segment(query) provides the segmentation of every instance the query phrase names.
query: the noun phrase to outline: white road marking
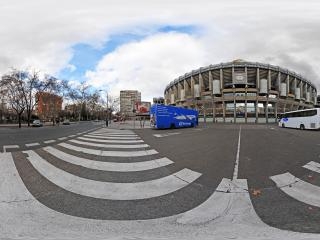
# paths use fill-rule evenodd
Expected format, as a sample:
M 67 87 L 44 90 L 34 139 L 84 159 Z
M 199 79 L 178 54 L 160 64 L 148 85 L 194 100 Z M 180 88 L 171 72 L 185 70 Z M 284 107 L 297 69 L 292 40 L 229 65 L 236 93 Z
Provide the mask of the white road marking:
M 78 136 L 76 135 L 69 135 L 68 137 L 70 138 Z
M 26 147 L 38 146 L 41 144 L 37 143 L 28 143 L 30 144 L 25 144 Z
M 200 224 L 208 222 L 224 216 L 227 212 L 235 194 L 241 193 L 248 194 L 248 190 L 247 183 L 245 179 L 237 179 L 232 181 L 229 179 L 223 178 L 221 182 L 213 194 L 204 202 L 195 208 L 188 211 L 182 214 L 177 220 L 178 223 L 185 224 Z
M 64 140 L 68 138 L 66 137 L 60 137 L 62 138 L 58 138 L 58 140 Z
M 93 134 L 134 134 L 134 132 L 133 131 L 117 130 L 108 129 L 107 131 L 98 131 L 90 132 Z
M 115 148 L 128 149 L 143 148 L 147 148 L 150 146 L 147 144 L 139 144 L 127 145 L 121 144 L 123 145 L 117 144 L 106 144 L 87 142 L 77 140 L 73 139 L 72 139 L 68 141 L 82 145 L 91 146 L 107 148 Z
M 99 134 L 94 134 L 90 133 L 90 135 L 95 136 L 99 136 L 114 137 L 138 137 L 138 135 L 136 134 L 121 134 L 115 133 Z
M 133 140 L 140 139 L 140 137 L 122 137 L 124 136 L 114 137 L 105 136 L 91 135 L 88 134 L 83 136 L 87 137 L 96 138 L 107 139 L 122 140 Z
M 0 153 L 0 216 L 7 221 L 2 222 L 1 237 L 11 239 L 17 236 L 29 236 L 35 239 L 43 239 L 44 234 L 48 239 L 77 239 L 81 240 L 94 239 L 132 238 L 132 236 L 143 239 L 183 239 L 187 240 L 200 239 L 259 239 L 296 240 L 306 239 L 311 240 L 319 240 L 319 234 L 309 233 L 301 233 L 278 229 L 267 225 L 261 221 L 255 212 L 248 193 L 223 193 L 228 204 L 227 208 L 221 209 L 221 213 L 217 218 L 204 216 L 213 220 L 200 225 L 196 224 L 192 225 L 192 220 L 189 225 L 186 218 L 185 224 L 176 224 L 177 218 L 182 217 L 184 213 L 168 217 L 163 218 L 139 221 L 110 221 L 81 218 L 59 213 L 42 204 L 31 195 L 23 183 L 21 178 L 13 161 L 11 153 Z M 194 215 L 198 220 L 195 222 L 203 222 L 206 220 L 199 216 Z M 213 203 L 218 207 L 220 203 Z M 95 231 L 88 231 L 88 229 L 95 229 Z M 210 214 L 211 208 L 206 212 Z
M 173 133 L 159 134 L 153 134 L 154 137 L 158 137 L 158 138 L 171 136 L 180 134 L 180 132 L 175 132 L 177 133 Z
M 65 143 L 61 143 L 57 145 L 59 145 L 65 148 L 72 150 L 89 154 L 101 156 L 120 157 L 131 157 L 146 156 L 151 155 L 159 153 L 158 152 L 154 150 L 132 151 L 105 151 L 92 149 L 84 148 L 72 145 Z
M 240 150 L 241 134 L 241 124 L 240 126 L 238 139 L 238 143 L 237 150 L 236 159 L 234 169 L 233 176 L 233 180 L 237 179 L 238 177 L 239 162 Z
M 83 137 L 78 137 L 77 139 L 88 141 L 96 142 L 109 143 L 126 143 L 124 144 L 129 143 L 141 143 L 145 141 L 141 140 L 115 140 L 99 139 Z
M 3 148 L 3 152 L 5 153 L 7 149 L 19 148 L 19 145 L 4 145 Z
M 201 176 L 201 174 L 186 168 L 180 171 L 168 176 L 154 180 L 134 183 L 123 183 L 101 182 L 83 178 L 73 175 L 55 167 L 43 159 L 34 151 L 23 151 L 29 155 L 28 159 L 35 169 L 44 177 L 58 186 L 68 191 L 85 196 L 103 199 L 118 200 L 129 200 L 146 199 L 160 196 L 174 192 L 188 185 Z
M 46 144 L 51 143 L 52 143 L 56 142 L 56 140 L 48 140 L 43 142 Z
M 320 173 L 320 164 L 316 162 L 312 161 L 303 166 L 305 168 L 315 172 Z
M 106 171 L 122 172 L 143 171 L 153 169 L 161 167 L 166 166 L 173 163 L 170 159 L 163 157 L 165 158 L 156 159 L 147 161 L 139 162 L 122 163 L 114 162 L 108 162 L 96 161 L 89 159 L 83 158 L 68 154 L 55 148 L 51 147 L 44 147 L 43 149 L 52 155 L 62 160 L 73 164 L 82 166 L 87 168 Z
M 320 187 L 314 185 L 297 178 L 291 174 L 287 172 L 287 173 L 271 176 L 270 179 L 273 180 L 280 189 L 293 198 L 304 203 L 319 207 L 320 207 Z

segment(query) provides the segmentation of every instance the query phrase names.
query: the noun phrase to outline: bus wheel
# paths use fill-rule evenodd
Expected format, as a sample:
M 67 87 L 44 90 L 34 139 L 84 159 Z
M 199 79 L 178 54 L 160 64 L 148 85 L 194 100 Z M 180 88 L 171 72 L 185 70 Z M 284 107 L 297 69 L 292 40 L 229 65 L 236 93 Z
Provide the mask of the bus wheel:
M 282 128 L 285 128 L 285 124 L 283 122 L 282 124 Z
M 300 126 L 300 130 L 305 130 L 305 127 L 302 123 Z
M 174 129 L 175 127 L 175 126 L 173 122 L 170 126 L 171 129 Z

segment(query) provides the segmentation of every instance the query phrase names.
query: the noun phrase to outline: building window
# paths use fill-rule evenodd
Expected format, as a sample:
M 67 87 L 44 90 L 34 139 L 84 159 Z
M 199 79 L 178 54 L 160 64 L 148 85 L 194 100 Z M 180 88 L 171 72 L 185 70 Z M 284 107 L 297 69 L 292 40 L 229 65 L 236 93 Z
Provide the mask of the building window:
M 231 103 L 226 103 L 226 106 L 225 117 L 234 117 L 234 104 L 233 102 Z
M 236 117 L 239 118 L 244 118 L 245 116 L 245 103 L 236 103 Z
M 247 105 L 247 117 L 249 118 L 253 118 L 257 117 L 255 116 L 256 112 L 255 107 L 256 104 L 251 102 L 252 103 L 248 102 Z

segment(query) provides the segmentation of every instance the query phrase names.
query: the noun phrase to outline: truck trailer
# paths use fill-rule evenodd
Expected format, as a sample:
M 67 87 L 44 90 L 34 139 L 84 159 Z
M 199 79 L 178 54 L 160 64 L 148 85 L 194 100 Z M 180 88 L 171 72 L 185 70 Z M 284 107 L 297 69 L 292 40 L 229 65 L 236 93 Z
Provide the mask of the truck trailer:
M 198 110 L 184 108 L 168 105 L 159 104 L 155 104 L 151 106 L 150 111 L 150 123 L 151 127 L 158 129 L 178 128 L 191 127 L 196 127 L 198 124 Z

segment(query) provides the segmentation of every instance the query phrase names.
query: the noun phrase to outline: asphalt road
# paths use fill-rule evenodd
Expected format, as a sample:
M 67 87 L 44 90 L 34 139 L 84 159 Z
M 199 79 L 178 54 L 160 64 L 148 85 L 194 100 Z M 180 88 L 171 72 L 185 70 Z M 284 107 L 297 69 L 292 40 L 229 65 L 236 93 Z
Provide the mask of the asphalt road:
M 238 179 L 247 179 L 251 200 L 258 215 L 268 225 L 282 229 L 301 232 L 313 232 L 320 233 L 320 207 L 306 204 L 291 197 L 277 187 L 270 177 L 288 172 L 298 178 L 315 186 L 320 186 L 320 174 L 302 167 L 310 161 L 320 162 L 320 131 L 304 131 L 293 129 L 284 129 L 274 125 L 241 125 L 241 144 L 239 150 L 239 158 Z M 221 124 L 213 125 L 208 124 L 206 128 L 166 130 L 161 131 L 153 130 L 144 130 L 136 131 L 145 141 L 177 163 L 202 173 L 201 184 L 209 188 L 216 187 L 223 177 L 232 179 L 236 160 L 238 137 L 240 125 L 225 125 Z M 158 138 L 154 138 L 152 134 L 170 134 L 174 132 L 179 134 Z
M 88 122 L 79 122 L 73 123 L 69 125 L 61 125 L 63 124 L 53 126 L 33 127 L 26 127 L 20 128 L 14 127 L 0 127 L 0 152 L 3 151 L 3 146 L 12 145 L 16 145 L 20 148 L 14 148 L 6 150 L 8 151 L 13 151 L 26 149 L 31 148 L 24 145 L 26 144 L 39 143 L 40 146 L 48 145 L 44 143 L 44 141 L 57 140 L 61 138 L 76 134 L 85 131 L 91 130 L 101 126 L 105 122 Z
M 252 125 L 208 124 L 197 128 L 166 130 L 143 129 L 125 130 L 103 128 L 92 133 L 98 126 L 92 123 L 84 123 L 77 125 L 22 130 L 22 139 L 13 143 L 25 144 L 32 132 L 32 140 L 36 141 L 79 133 L 81 134 L 45 146 L 25 147 L 26 153 L 19 150 L 12 153 L 14 163 L 24 184 L 33 197 L 45 206 L 57 212 L 86 219 L 105 220 L 139 220 L 158 219 L 183 213 L 196 208 L 201 205 L 215 193 L 224 179 L 246 179 L 249 187 L 242 190 L 248 193 L 255 211 L 262 221 L 272 227 L 296 232 L 313 233 L 320 233 L 320 219 L 319 196 L 314 196 L 313 190 L 317 192 L 320 185 L 320 171 L 310 170 L 303 166 L 311 162 L 319 163 L 320 151 L 319 131 L 306 131 L 279 128 L 275 125 Z M 159 165 L 141 170 L 108 170 L 105 164 L 110 164 L 114 167 L 139 165 L 155 161 Z M 289 175 L 294 177 L 287 183 L 281 183 Z M 98 188 L 108 189 L 105 196 Z M 1 144 L 8 144 L 5 138 L 1 138 Z M 16 130 L 12 138 L 20 136 Z M 159 164 L 165 158 L 168 164 Z M 87 161 L 95 161 L 83 166 Z M 38 164 L 46 161 L 44 165 Z

